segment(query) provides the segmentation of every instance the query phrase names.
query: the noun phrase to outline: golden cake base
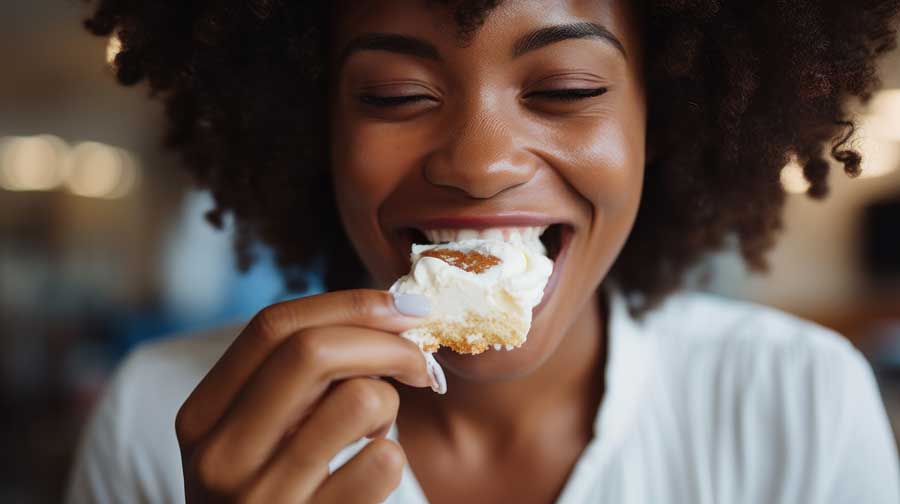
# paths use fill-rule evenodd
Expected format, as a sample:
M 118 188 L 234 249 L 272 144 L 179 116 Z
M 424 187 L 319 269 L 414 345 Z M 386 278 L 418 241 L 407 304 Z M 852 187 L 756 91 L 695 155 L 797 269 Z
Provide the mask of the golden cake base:
M 525 342 L 529 327 L 524 321 L 505 315 L 489 316 L 470 312 L 461 320 L 433 319 L 418 327 L 405 332 L 403 336 L 417 343 L 423 351 L 432 353 L 444 346 L 460 354 L 479 354 L 496 345 L 513 348 L 519 347 Z

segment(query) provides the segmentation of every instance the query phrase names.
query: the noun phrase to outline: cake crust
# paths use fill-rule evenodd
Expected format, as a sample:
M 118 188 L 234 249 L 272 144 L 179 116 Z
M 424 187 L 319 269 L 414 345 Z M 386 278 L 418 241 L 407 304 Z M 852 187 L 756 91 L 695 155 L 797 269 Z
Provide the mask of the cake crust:
M 525 342 L 527 334 L 525 324 L 520 321 L 502 314 L 490 316 L 469 312 L 463 320 L 457 321 L 441 319 L 435 319 L 411 331 L 410 337 L 426 352 L 436 352 L 442 345 L 460 354 L 479 354 L 491 348 L 499 345 L 507 348 L 519 347 Z

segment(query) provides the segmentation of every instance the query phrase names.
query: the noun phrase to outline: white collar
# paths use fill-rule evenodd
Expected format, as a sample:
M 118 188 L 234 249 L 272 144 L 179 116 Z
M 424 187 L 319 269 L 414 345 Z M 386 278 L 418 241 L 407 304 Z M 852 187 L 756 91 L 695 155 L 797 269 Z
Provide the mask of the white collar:
M 607 443 L 613 443 L 622 438 L 625 431 L 632 423 L 638 412 L 638 407 L 648 380 L 650 371 L 656 365 L 653 361 L 656 357 L 655 347 L 651 332 L 643 323 L 637 320 L 630 314 L 625 297 L 621 289 L 614 285 L 605 285 L 610 305 L 609 312 L 607 346 L 607 360 L 605 368 L 605 388 L 600 406 L 594 424 L 594 438 L 602 440 L 603 450 L 607 449 Z

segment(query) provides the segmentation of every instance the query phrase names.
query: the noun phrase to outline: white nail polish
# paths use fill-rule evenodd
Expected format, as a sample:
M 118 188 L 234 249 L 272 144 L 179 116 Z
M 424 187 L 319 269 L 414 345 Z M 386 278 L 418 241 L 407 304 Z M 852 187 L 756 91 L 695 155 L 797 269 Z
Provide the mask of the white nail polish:
M 432 379 L 432 385 L 431 387 L 433 391 L 439 394 L 445 394 L 447 389 L 446 378 L 441 366 L 436 360 L 431 353 L 423 352 L 423 355 L 425 359 L 427 369 Z
M 417 294 L 399 293 L 394 293 L 393 296 L 396 309 L 401 313 L 408 316 L 421 317 L 427 316 L 431 310 L 431 304 L 429 299 L 425 296 Z

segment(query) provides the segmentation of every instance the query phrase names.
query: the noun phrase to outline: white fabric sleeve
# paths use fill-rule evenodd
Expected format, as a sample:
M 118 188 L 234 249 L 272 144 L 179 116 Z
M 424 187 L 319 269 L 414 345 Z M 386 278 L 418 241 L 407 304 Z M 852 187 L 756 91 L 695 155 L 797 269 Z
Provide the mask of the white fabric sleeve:
M 129 502 L 136 503 L 154 501 L 153 497 L 145 493 L 146 482 L 137 477 L 135 461 L 130 452 L 129 440 L 134 441 L 129 431 L 129 403 L 136 391 L 130 390 L 135 360 L 133 354 L 116 370 L 91 415 L 82 435 L 69 478 L 65 503 L 71 504 L 87 504 Z
M 832 370 L 834 377 L 836 410 L 831 411 L 841 419 L 835 423 L 834 438 L 827 441 L 834 443 L 835 467 L 827 500 L 829 504 L 859 503 L 878 504 L 900 504 L 900 476 L 897 447 L 872 369 L 860 353 L 854 349 L 845 353 L 841 367 Z
M 223 353 L 245 322 L 182 337 L 164 338 L 138 347 L 128 356 L 113 374 L 84 431 L 70 477 L 67 500 L 70 504 L 93 503 L 183 503 L 185 499 L 180 449 L 175 431 L 175 418 L 179 409 L 191 392 Z

